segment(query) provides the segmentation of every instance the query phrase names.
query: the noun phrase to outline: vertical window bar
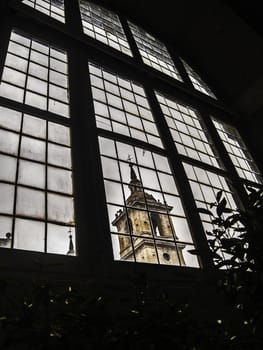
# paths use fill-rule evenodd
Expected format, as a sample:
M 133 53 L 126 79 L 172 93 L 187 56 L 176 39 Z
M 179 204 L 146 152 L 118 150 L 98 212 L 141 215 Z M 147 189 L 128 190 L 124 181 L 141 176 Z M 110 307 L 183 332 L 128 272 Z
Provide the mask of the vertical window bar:
M 120 22 L 122 26 L 126 36 L 128 42 L 130 46 L 131 50 L 133 54 L 134 60 L 135 58 L 138 62 L 143 63 L 142 56 L 141 58 L 140 52 L 138 48 L 135 40 L 130 27 L 128 24 L 127 19 L 122 16 L 119 16 Z

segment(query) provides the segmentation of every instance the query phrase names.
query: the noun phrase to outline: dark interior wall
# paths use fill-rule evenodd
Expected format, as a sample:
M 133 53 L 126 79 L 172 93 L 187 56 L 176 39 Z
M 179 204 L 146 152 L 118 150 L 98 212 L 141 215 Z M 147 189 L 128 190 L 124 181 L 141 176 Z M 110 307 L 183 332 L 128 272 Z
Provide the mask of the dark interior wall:
M 242 133 L 254 155 L 259 166 L 263 169 L 263 163 L 261 159 L 262 149 L 260 121 L 263 110 L 263 30 L 260 30 L 260 22 L 257 13 L 257 6 L 253 4 L 245 6 L 243 1 L 237 2 L 229 0 L 203 0 L 198 2 L 194 0 L 186 0 L 178 2 L 163 0 L 161 2 L 145 0 L 126 1 L 116 0 L 99 0 L 103 5 L 119 11 L 129 18 L 133 19 L 139 24 L 156 35 L 164 39 L 175 47 L 178 54 L 186 59 L 204 79 L 214 91 L 236 114 L 240 121 L 239 125 Z

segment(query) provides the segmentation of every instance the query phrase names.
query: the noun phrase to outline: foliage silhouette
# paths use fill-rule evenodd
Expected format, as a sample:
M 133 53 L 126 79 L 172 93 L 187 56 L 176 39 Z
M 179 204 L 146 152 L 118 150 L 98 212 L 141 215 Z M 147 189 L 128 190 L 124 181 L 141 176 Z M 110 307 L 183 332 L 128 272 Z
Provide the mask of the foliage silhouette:
M 113 293 L 109 288 L 99 292 L 86 283 L 76 283 L 62 282 L 58 283 L 31 281 L 0 281 L 0 349 L 6 350 L 83 349 L 135 349 L 154 350 L 169 346 L 174 349 L 183 350 L 229 349 L 234 350 L 258 350 L 263 348 L 262 329 L 263 306 L 262 302 L 263 288 L 262 264 L 263 254 L 263 195 L 261 190 L 257 191 L 250 188 L 249 200 L 246 210 L 229 210 L 222 191 L 217 194 L 216 203 L 211 204 L 211 210 L 201 209 L 200 212 L 211 216 L 215 228 L 211 232 L 207 232 L 209 244 L 216 268 L 198 281 L 184 287 L 182 282 L 175 294 L 161 286 L 152 286 L 147 276 L 139 273 L 134 277 L 132 291 Z

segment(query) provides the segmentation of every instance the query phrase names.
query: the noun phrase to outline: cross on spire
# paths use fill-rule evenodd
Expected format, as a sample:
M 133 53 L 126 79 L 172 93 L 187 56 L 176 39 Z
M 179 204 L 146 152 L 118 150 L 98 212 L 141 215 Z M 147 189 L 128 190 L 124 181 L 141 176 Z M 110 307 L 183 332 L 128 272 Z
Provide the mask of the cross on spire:
M 128 153 L 127 161 L 130 162 L 132 161 L 133 157 L 129 154 Z

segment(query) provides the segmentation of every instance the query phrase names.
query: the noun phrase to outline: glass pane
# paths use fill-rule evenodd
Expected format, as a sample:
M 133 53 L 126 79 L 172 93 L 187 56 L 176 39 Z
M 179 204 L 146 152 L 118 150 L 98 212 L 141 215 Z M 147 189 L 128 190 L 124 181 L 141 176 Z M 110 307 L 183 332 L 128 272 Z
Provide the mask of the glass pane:
M 124 203 L 123 198 L 122 187 L 120 184 L 110 181 L 104 181 L 105 189 L 107 200 L 109 203 L 113 203 L 123 205 Z
M 4 70 L 2 77 L 2 80 L 11 84 L 14 84 L 19 86 L 24 88 L 26 76 L 25 74 L 10 68 L 6 67 Z
M 47 248 L 47 252 L 50 253 L 73 255 L 75 255 L 75 249 L 72 250 L 74 251 L 70 251 L 70 240 L 69 236 L 71 235 L 72 236 L 73 248 L 75 247 L 75 229 L 70 227 L 57 225 L 53 224 L 48 224 L 48 231 Z
M 114 235 L 114 233 L 111 237 L 112 241 L 114 260 L 119 260 L 130 261 L 134 262 L 134 252 L 132 246 L 132 241 L 130 237 L 126 235 Z
M 14 100 L 14 99 L 18 102 L 23 102 L 24 94 L 24 90 L 22 89 L 6 83 L 2 82 L 1 84 L 0 82 L 0 95 L 6 98 Z
M 197 256 L 190 253 L 189 254 L 189 250 L 191 250 L 195 249 L 193 245 L 186 245 L 184 251 L 184 256 L 185 264 L 190 267 L 200 267 L 197 257 Z
M 48 80 L 48 70 L 47 68 L 32 62 L 29 65 L 29 74 L 33 76 L 37 77 L 46 81 Z
M 177 217 L 171 217 L 172 223 L 175 230 L 175 234 L 177 238 L 180 241 L 193 243 L 192 239 L 189 227 L 187 223 L 186 219 Z
M 3 152 L 10 154 L 16 155 L 18 150 L 18 147 L 19 137 L 17 134 L 3 130 L 0 129 L 0 150 Z
M 134 238 L 133 241 L 135 258 L 137 263 L 147 263 L 158 264 L 158 260 L 156 250 L 155 242 L 152 240 L 144 238 Z
M 36 136 L 34 137 L 45 138 L 46 136 L 46 121 L 33 117 L 29 115 L 24 115 L 23 124 L 23 133 L 26 134 Z
M 160 264 L 169 265 L 179 265 L 177 266 L 183 265 L 184 267 L 184 260 L 182 256 L 182 251 L 176 245 L 175 247 L 168 244 L 164 241 L 157 241 L 156 243 L 158 255 L 159 262 Z
M 48 197 L 48 220 L 53 221 L 55 221 L 63 223 L 73 224 L 74 222 L 73 198 L 54 194 L 49 193 L 47 197 Z
M 31 138 L 23 136 L 22 138 L 21 145 L 21 156 L 26 158 L 40 161 L 44 162 L 45 160 L 46 147 L 45 142 Z
M 28 64 L 27 60 L 24 59 L 20 57 L 14 55 L 10 53 L 11 54 L 7 54 L 6 59 L 6 65 L 12 67 L 16 67 L 17 70 L 24 72 L 26 72 Z
M 40 109 L 42 109 L 46 110 L 47 108 L 47 98 L 37 94 L 30 92 L 26 92 L 26 94 L 25 103 Z
M 28 89 L 37 93 L 39 93 L 43 95 L 47 95 L 47 83 L 39 79 L 32 77 L 29 76 L 27 82 L 27 89 Z
M 18 249 L 38 251 L 43 252 L 44 250 L 45 228 L 45 224 L 40 221 L 27 220 L 21 219 L 16 219 L 15 224 L 14 247 Z
M 23 215 L 31 217 L 39 218 L 44 219 L 45 217 L 45 196 L 44 192 L 30 189 L 22 187 L 19 186 L 17 190 L 17 192 L 16 213 L 19 215 Z
M 26 185 L 40 188 L 44 189 L 45 187 L 45 166 L 43 165 L 27 161 L 20 160 L 19 163 L 18 183 Z
M 0 180 L 8 181 L 9 182 L 13 182 L 15 181 L 16 171 L 17 162 L 15 158 L 6 156 L 0 154 Z
M 21 118 L 21 113 L 14 110 L 13 110 L 0 106 L 0 126 L 16 131 L 18 131 L 20 130 Z
M 12 234 L 11 235 L 12 229 L 12 219 L 9 217 L 4 216 L 0 216 L 0 248 L 11 248 Z
M 107 175 L 109 179 L 121 180 L 120 179 L 120 177 L 118 165 L 117 161 L 104 157 L 102 157 L 102 164 L 103 170 Z
M 68 118 L 69 116 L 69 106 L 67 104 L 59 102 L 59 101 L 54 100 L 50 98 L 49 101 L 48 106 L 48 110 L 53 113 L 61 115 Z
M 52 167 L 48 167 L 48 189 L 53 191 L 66 193 L 68 194 L 72 194 L 72 182 L 71 171 L 70 171 L 59 169 Z
M 0 206 L 0 213 L 4 214 L 5 213 L 12 214 L 13 212 L 14 194 L 14 186 L 6 184 L 0 183 L 0 191 L 1 195 Z
M 62 125 L 57 124 L 53 123 L 50 122 L 48 125 L 48 130 L 49 140 L 63 145 L 70 146 L 70 135 L 69 128 Z
M 71 160 L 70 149 L 66 147 L 60 146 L 53 144 L 48 144 L 48 162 L 51 164 L 63 167 L 70 168 L 71 168 Z

